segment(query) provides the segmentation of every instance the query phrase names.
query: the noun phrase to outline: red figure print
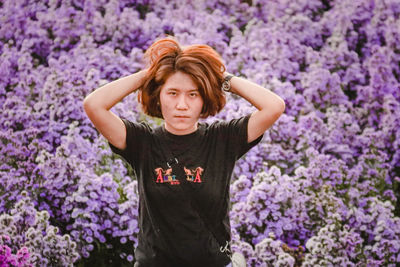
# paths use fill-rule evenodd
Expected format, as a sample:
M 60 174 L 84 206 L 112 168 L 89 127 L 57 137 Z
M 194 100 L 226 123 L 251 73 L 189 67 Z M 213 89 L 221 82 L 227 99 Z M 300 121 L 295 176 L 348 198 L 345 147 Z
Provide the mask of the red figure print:
M 172 168 L 170 168 L 166 170 L 164 174 L 167 176 L 171 175 L 172 173 Z
M 155 171 L 157 175 L 156 183 L 163 183 L 163 169 L 161 168 L 156 168 Z
M 155 172 L 157 176 L 156 181 L 156 183 L 170 183 L 171 185 L 175 185 L 179 184 L 179 180 L 177 180 L 175 179 L 175 175 L 172 175 L 172 168 L 170 168 L 164 171 L 161 167 L 155 169 Z
M 196 177 L 194 181 L 193 182 L 201 183 L 202 182 L 201 179 L 201 175 L 203 172 L 205 170 L 200 167 L 198 167 L 195 169 L 196 175 Z
M 186 168 L 185 166 L 184 168 L 184 172 L 185 170 L 186 175 L 190 176 L 193 175 L 191 170 Z

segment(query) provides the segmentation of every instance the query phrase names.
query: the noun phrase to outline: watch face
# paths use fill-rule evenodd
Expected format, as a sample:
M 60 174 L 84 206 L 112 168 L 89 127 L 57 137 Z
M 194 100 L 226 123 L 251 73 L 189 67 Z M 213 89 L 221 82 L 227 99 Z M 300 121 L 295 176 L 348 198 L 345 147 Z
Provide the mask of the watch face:
M 222 84 L 222 88 L 225 92 L 229 92 L 230 90 L 230 85 L 229 81 L 224 81 Z

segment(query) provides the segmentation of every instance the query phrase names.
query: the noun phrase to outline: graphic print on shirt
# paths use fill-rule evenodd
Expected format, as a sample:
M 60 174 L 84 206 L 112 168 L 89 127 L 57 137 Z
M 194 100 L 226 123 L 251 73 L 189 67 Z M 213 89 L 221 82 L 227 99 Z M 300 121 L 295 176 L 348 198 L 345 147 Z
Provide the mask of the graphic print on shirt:
M 203 174 L 204 169 L 200 167 L 198 167 L 195 169 L 194 170 L 188 169 L 185 167 L 184 166 L 184 170 L 186 174 L 186 180 L 192 182 L 196 183 L 200 183 L 202 182 L 201 178 L 202 172 Z
M 172 168 L 165 170 L 163 168 L 159 167 L 154 170 L 156 174 L 156 178 L 155 182 L 158 183 L 168 183 L 172 185 L 179 185 L 180 183 L 175 174 L 172 173 Z M 184 170 L 186 175 L 186 180 L 190 182 L 197 183 L 202 183 L 202 176 L 204 169 L 200 167 L 198 167 L 194 169 L 189 169 L 185 167 L 184 166 Z
M 156 183 L 169 183 L 172 185 L 176 185 L 180 184 L 180 181 L 176 179 L 176 175 L 172 175 L 172 168 L 170 168 L 164 171 L 164 169 L 160 167 L 158 168 L 156 168 L 155 171 L 157 176 L 156 181 Z

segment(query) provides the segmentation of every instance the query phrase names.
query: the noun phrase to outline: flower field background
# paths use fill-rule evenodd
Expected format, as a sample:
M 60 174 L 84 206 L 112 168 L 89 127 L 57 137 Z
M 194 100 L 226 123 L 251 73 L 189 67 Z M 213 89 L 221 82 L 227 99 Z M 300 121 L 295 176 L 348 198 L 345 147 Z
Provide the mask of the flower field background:
M 205 1 L 131 0 L 5 0 L 0 3 L 0 266 L 133 266 L 133 250 L 138 232 L 137 213 L 138 204 L 137 187 L 132 171 L 122 159 L 112 153 L 105 140 L 90 123 L 82 108 L 82 101 L 91 91 L 108 82 L 137 71 L 144 67 L 142 57 L 145 50 L 156 38 L 171 34 L 184 44 L 205 43 L 215 48 L 222 56 L 229 72 L 243 76 L 272 90 L 286 101 L 286 112 L 265 135 L 263 141 L 238 162 L 231 185 L 231 215 L 233 249 L 244 252 L 249 266 L 400 266 L 400 0 L 209 0 Z M 113 108 L 113 112 L 132 120 L 145 120 L 154 125 L 161 123 L 141 114 L 135 95 L 131 95 Z M 245 101 L 229 94 L 227 106 L 215 119 L 231 119 L 247 114 L 254 109 Z

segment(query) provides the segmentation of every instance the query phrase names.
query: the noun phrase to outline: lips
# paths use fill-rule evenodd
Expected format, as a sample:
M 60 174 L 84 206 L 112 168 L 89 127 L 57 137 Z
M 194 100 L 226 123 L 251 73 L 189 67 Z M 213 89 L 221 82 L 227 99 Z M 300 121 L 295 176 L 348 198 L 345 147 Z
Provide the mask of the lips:
M 189 116 L 183 115 L 176 115 L 173 117 L 177 118 L 181 118 L 179 119 L 186 118 L 191 118 Z

